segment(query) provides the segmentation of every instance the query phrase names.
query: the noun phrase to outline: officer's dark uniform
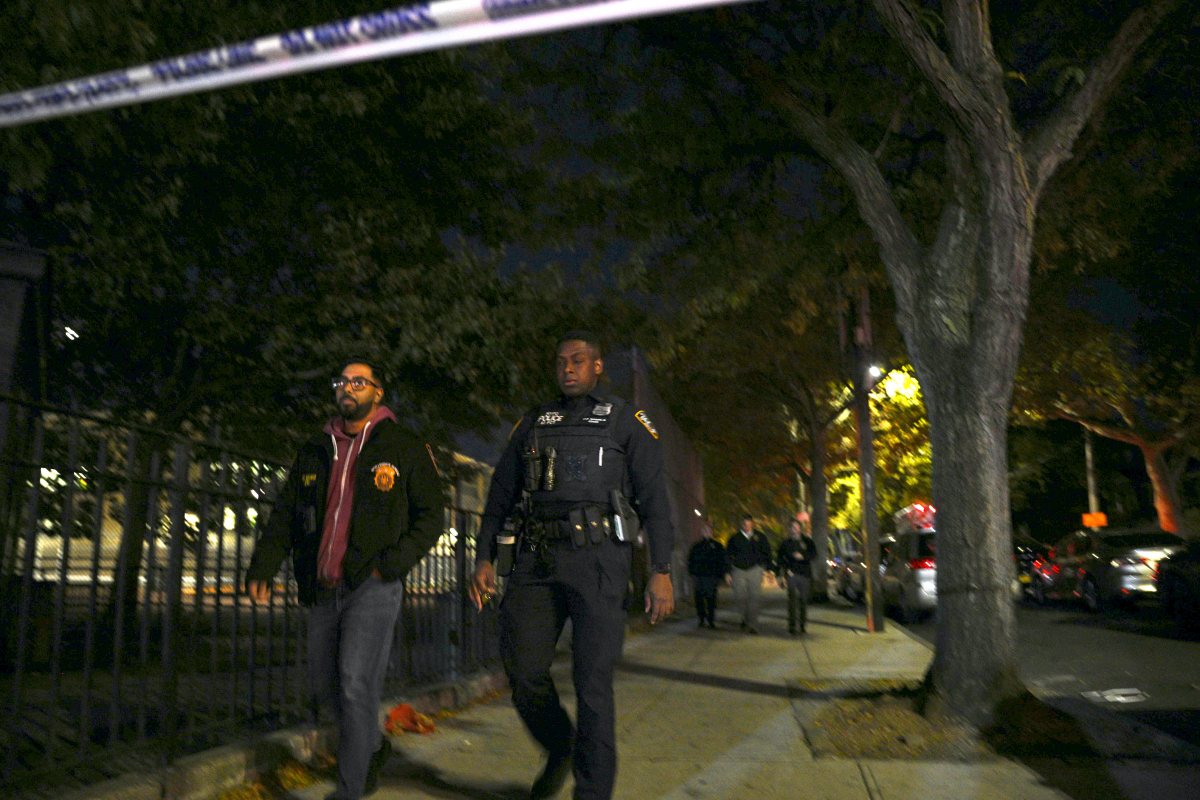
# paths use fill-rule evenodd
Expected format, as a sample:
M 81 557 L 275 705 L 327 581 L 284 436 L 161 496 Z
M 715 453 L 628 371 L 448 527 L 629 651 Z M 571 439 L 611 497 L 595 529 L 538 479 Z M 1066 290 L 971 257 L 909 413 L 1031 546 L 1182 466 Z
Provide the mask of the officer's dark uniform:
M 661 449 L 652 420 L 623 401 L 594 391 L 582 397 L 558 399 L 529 411 L 517 424 L 494 473 L 480 533 L 480 541 L 488 544 L 480 559 L 495 559 L 495 537 L 518 502 L 525 478 L 524 456 L 533 448 L 545 473 L 531 497 L 532 522 L 524 533 L 500 608 L 501 649 L 515 707 L 531 734 L 552 756 L 560 756 L 572 748 L 576 798 L 610 799 L 614 787 L 616 763 L 613 673 L 622 648 L 626 617 L 626 593 L 631 571 L 631 543 L 618 541 L 612 527 L 610 491 L 619 488 L 632 499 L 648 537 L 651 563 L 660 571 L 668 571 L 673 543 Z M 568 617 L 573 621 L 573 676 L 578 702 L 577 732 L 562 706 L 550 674 L 556 643 Z M 605 523 L 588 526 L 583 543 L 573 537 L 572 511 L 577 520 L 588 508 Z
M 787 581 L 788 607 L 788 631 L 795 634 L 798 625 L 800 632 L 806 632 L 807 604 L 811 584 L 812 562 L 816 556 L 815 545 L 810 537 L 802 536 L 798 539 L 790 536 L 782 541 L 777 552 L 778 575 Z

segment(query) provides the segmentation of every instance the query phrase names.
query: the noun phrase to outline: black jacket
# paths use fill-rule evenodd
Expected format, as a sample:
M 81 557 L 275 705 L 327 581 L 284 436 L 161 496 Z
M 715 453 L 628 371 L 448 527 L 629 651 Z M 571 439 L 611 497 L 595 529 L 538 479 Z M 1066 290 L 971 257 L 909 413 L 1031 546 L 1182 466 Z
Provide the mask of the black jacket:
M 816 556 L 815 544 L 809 536 L 803 536 L 798 539 L 789 536 L 781 542 L 777 551 L 777 566 L 778 574 L 782 577 L 792 573 L 811 576 L 811 565 Z
M 725 548 L 719 541 L 709 538 L 701 538 L 690 548 L 688 556 L 688 571 L 692 576 L 719 578 L 723 577 L 728 571 L 728 562 Z
M 760 566 L 767 570 L 772 570 L 773 560 L 770 545 L 765 535 L 756 530 L 752 530 L 750 539 L 739 530 L 730 537 L 726 544 L 726 549 L 731 566 L 738 569 L 749 569 L 756 566 Z
M 443 530 L 444 494 L 430 453 L 425 444 L 390 419 L 381 420 L 365 444 L 355 463 L 355 482 L 348 543 L 342 566 L 345 584 L 353 590 L 377 569 L 385 582 L 403 579 L 439 538 Z M 329 434 L 314 435 L 300 450 L 257 544 L 246 574 L 246 580 L 272 580 L 286 556 L 291 553 L 301 602 L 311 606 L 317 594 L 317 553 L 321 542 L 333 448 Z M 391 470 L 375 468 L 389 463 L 394 469 L 394 479 L 388 480 Z

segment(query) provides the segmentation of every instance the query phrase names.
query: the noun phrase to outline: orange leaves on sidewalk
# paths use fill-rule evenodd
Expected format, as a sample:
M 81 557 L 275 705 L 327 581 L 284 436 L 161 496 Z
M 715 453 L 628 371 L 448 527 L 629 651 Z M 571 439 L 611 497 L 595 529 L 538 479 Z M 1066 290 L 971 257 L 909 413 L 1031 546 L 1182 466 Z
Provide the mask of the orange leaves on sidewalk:
M 423 734 L 428 734 L 436 731 L 436 726 L 432 718 L 416 711 L 410 704 L 402 703 L 395 706 L 389 711 L 384 727 L 388 734 L 397 735 L 407 732 Z

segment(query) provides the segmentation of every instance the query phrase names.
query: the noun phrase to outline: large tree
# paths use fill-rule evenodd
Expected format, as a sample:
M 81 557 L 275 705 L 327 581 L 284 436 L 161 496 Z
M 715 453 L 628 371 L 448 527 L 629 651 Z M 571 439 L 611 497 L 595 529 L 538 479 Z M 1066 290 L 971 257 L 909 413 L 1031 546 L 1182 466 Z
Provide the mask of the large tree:
M 997 702 L 1022 690 L 1016 669 L 1006 454 L 1007 424 L 1029 295 L 1029 276 L 1039 209 L 1059 168 L 1071 159 L 1088 124 L 1101 131 L 1105 104 L 1130 73 L 1152 68 L 1165 48 L 1187 45 L 1167 36 L 1143 49 L 1179 2 L 1107 2 L 1103 14 L 1078 12 L 1051 1 L 996 13 L 982 0 L 946 0 L 940 3 L 874 0 L 868 3 L 771 3 L 640 25 L 603 39 L 578 38 L 578 61 L 557 52 L 557 74 L 587 76 L 596 122 L 588 152 L 628 179 L 609 182 L 625 206 L 606 205 L 609 215 L 630 220 L 629 235 L 645 235 L 642 259 L 664 269 L 687 268 L 672 288 L 685 294 L 699 264 L 717 265 L 727 242 L 756 237 L 763 251 L 774 251 L 790 233 L 759 224 L 762 209 L 790 210 L 797 226 L 812 224 L 813 210 L 836 206 L 840 189 L 811 165 L 813 152 L 836 173 L 866 226 L 895 294 L 896 318 L 922 387 L 931 425 L 934 499 L 939 509 L 941 611 L 933 684 L 951 708 L 978 722 L 989 719 Z M 620 63 L 606 81 L 605 63 Z
M 920 379 L 931 424 L 934 499 L 939 508 L 939 622 L 933 681 L 950 707 L 978 723 L 989 720 L 998 701 L 1022 691 L 1015 658 L 1015 621 L 1010 597 L 1011 561 L 1006 439 L 1009 410 L 1029 295 L 1029 277 L 1038 204 L 1056 170 L 1071 157 L 1074 143 L 1130 69 L 1137 52 L 1177 3 L 1161 2 L 1135 9 L 1113 30 L 1106 46 L 1091 56 L 1078 88 L 1044 109 L 1037 121 L 1018 120 L 1006 75 L 1011 69 L 996 52 L 989 5 L 978 0 L 944 0 L 939 18 L 930 7 L 893 0 L 875 0 L 871 4 L 887 34 L 912 62 L 914 73 L 876 82 L 881 91 L 928 92 L 938 101 L 918 125 L 941 138 L 941 190 L 933 229 L 905 214 L 883 163 L 844 120 L 821 104 L 802 74 L 781 76 L 762 62 L 748 64 L 762 92 L 846 181 L 876 241 L 896 295 L 897 321 Z M 900 103 L 896 127 L 911 124 Z

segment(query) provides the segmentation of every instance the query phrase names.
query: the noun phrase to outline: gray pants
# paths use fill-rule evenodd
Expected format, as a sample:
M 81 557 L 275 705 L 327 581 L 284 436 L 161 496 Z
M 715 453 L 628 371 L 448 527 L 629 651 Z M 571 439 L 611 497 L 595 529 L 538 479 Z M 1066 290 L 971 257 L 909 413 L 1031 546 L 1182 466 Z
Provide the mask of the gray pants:
M 336 796 L 341 800 L 355 800 L 362 795 L 372 754 L 379 748 L 382 740 L 379 717 L 383 686 L 397 618 L 401 607 L 403 581 L 384 582 L 372 577 L 352 591 L 339 587 L 316 603 L 310 611 L 308 647 L 310 688 L 319 705 L 332 711 L 338 727 L 337 780 Z
M 746 569 L 731 568 L 732 587 L 736 605 L 742 612 L 743 622 L 747 627 L 756 628 L 757 624 L 762 582 L 763 569 L 760 565 Z

